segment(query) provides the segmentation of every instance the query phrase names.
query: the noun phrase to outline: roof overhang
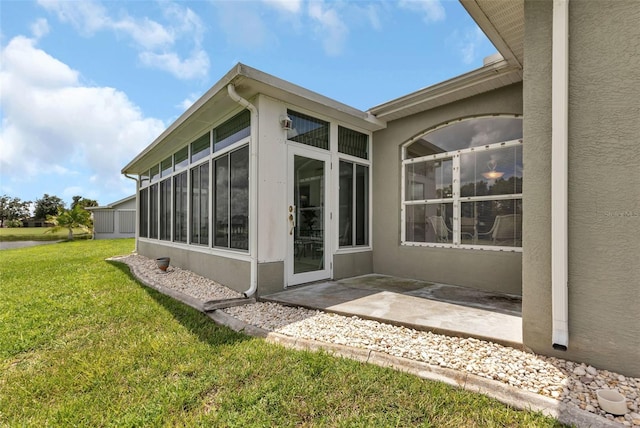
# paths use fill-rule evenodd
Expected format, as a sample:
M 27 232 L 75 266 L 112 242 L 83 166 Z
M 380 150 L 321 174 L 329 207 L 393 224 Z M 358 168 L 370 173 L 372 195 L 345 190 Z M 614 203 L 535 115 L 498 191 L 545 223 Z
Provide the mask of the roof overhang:
M 203 134 L 224 116 L 241 107 L 228 96 L 227 85 L 233 84 L 237 93 L 244 98 L 250 100 L 259 94 L 265 95 L 328 117 L 340 120 L 370 131 L 382 129 L 386 124 L 368 112 L 364 112 L 324 96 L 240 63 L 238 63 L 147 147 L 122 169 L 122 174 L 139 174 L 171 155 L 178 148 L 187 144 Z
M 136 195 L 134 194 L 117 201 L 116 201 L 104 206 L 86 207 L 84 208 L 87 210 L 92 211 L 90 210 L 107 209 L 112 209 L 117 206 L 123 203 L 127 202 L 136 198 Z
M 524 35 L 524 0 L 460 0 L 460 2 L 508 63 L 513 66 L 522 68 L 524 57 L 523 41 Z
M 368 111 L 383 121 L 391 121 L 425 111 L 460 100 L 522 81 L 522 68 L 511 66 L 506 60 L 501 59 L 481 68 L 429 87 L 420 90 L 372 108 Z

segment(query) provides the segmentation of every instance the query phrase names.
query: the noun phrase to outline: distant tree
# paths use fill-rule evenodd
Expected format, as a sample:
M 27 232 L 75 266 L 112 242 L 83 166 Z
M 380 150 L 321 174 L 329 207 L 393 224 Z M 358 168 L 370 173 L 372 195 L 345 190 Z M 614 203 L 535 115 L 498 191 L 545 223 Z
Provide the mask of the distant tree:
M 64 202 L 59 197 L 55 196 L 51 196 L 45 193 L 42 198 L 36 200 L 35 212 L 34 214 L 35 218 L 40 219 L 45 219 L 49 216 L 57 216 L 61 210 L 63 210 L 65 206 Z
M 29 209 L 30 201 L 23 201 L 19 198 L 15 197 L 10 197 L 6 195 L 2 195 L 0 198 L 0 227 L 5 227 L 5 220 L 12 224 L 17 224 L 23 219 L 29 216 Z
M 79 205 L 76 205 L 74 208 L 69 210 L 61 209 L 57 216 L 48 215 L 47 220 L 55 225 L 44 233 L 50 232 L 54 233 L 64 228 L 68 229 L 68 240 L 73 240 L 73 228 L 80 228 L 88 232 L 90 231 L 91 220 L 90 213 Z
M 85 198 L 81 196 L 74 196 L 72 197 L 73 201 L 71 204 L 71 209 L 75 208 L 76 205 L 80 205 L 82 208 L 99 206 L 98 202 L 96 200 Z

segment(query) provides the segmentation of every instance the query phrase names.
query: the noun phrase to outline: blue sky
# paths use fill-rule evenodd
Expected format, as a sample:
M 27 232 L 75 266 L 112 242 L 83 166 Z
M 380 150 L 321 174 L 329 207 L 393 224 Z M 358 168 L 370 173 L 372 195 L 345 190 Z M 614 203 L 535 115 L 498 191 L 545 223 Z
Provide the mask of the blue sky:
M 46 193 L 61 197 L 68 205 L 75 194 L 97 200 L 102 206 L 134 193 L 136 183 L 120 175 L 121 168 L 154 139 L 238 61 L 354 107 L 364 110 L 482 66 L 482 59 L 496 51 L 457 0 L 346 1 L 294 0 L 184 1 L 29 1 L 9 0 L 0 2 L 0 120 L 0 193 L 33 201 Z

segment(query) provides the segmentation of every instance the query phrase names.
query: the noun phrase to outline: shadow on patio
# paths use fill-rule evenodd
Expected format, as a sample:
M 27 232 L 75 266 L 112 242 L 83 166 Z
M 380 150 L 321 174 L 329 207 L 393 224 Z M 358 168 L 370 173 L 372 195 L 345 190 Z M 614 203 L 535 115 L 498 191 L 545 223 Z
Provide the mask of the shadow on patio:
M 516 348 L 522 348 L 521 296 L 489 292 L 468 288 L 374 274 L 334 281 L 325 281 L 297 287 L 273 294 L 262 296 L 260 300 L 327 311 L 343 315 L 360 317 L 390 324 L 409 327 L 415 329 L 453 336 L 470 337 L 487 340 Z

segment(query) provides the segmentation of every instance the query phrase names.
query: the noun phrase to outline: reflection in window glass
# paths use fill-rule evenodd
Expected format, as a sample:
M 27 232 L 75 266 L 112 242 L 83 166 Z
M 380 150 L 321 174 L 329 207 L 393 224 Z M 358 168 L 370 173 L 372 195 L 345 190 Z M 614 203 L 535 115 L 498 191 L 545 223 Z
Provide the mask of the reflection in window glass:
M 215 233 L 214 246 L 219 247 L 243 250 L 248 250 L 249 240 L 249 150 L 248 145 L 215 159 L 214 174 L 215 183 L 214 222 Z
M 208 199 L 209 175 L 209 163 L 204 163 L 191 169 L 191 243 L 203 245 L 208 245 L 208 241 L 209 203 Z
M 368 159 L 368 135 L 340 126 L 338 128 L 338 152 L 366 159 Z
M 233 144 L 250 135 L 250 124 L 251 118 L 249 110 L 243 110 L 243 111 L 225 122 L 213 130 L 214 153 Z
M 288 110 L 287 114 L 292 119 L 292 129 L 287 131 L 287 136 L 288 140 L 298 142 L 303 144 L 328 150 L 329 148 L 329 123 L 303 114 Z
M 139 225 L 139 237 L 148 237 L 149 206 L 148 195 L 148 188 L 140 190 L 139 195 L 140 200 Z
M 247 146 L 239 150 L 232 152 L 230 156 L 230 205 L 231 225 L 230 248 L 237 249 L 248 250 L 248 237 L 249 229 L 248 225 L 249 201 L 249 150 Z
M 229 171 L 228 160 L 229 156 L 228 154 L 215 159 L 215 201 L 214 216 L 215 240 L 214 245 L 220 247 L 228 247 L 229 243 L 229 232 L 228 228 L 229 218 Z
M 154 165 L 150 170 L 149 174 L 151 178 L 151 182 L 157 181 L 160 177 L 160 174 L 159 165 Z
M 165 177 L 171 174 L 172 172 L 172 163 L 173 165 L 172 159 L 172 155 L 161 162 L 160 167 L 161 173 L 161 177 Z
M 361 165 L 346 161 L 340 161 L 339 214 L 339 244 L 341 247 L 357 245 L 368 245 L 368 238 L 369 226 L 368 222 L 369 196 L 369 166 Z
M 492 245 L 516 247 L 521 247 L 522 231 L 522 199 L 505 199 L 507 200 L 488 201 L 466 202 L 461 204 L 462 243 L 470 243 L 474 245 Z
M 403 200 L 405 216 L 404 242 L 429 243 L 442 243 L 454 245 L 510 247 L 521 247 L 523 170 L 522 149 L 522 119 L 511 117 L 490 117 L 460 121 L 428 133 L 405 148 L 403 166 L 405 189 Z M 450 199 L 452 203 L 443 203 L 443 199 Z
M 160 212 L 159 210 L 160 218 L 160 234 L 159 238 L 162 240 L 171 240 L 171 187 L 172 179 L 167 179 L 160 182 Z
M 450 152 L 507 141 L 522 139 L 522 117 L 483 117 L 459 121 L 435 130 L 428 133 L 406 148 L 405 157 L 407 159 L 420 157 L 434 154 Z
M 191 161 L 192 163 L 209 155 L 210 153 L 210 136 L 208 132 L 199 138 L 195 141 L 191 143 Z
M 462 197 L 493 195 L 501 195 L 522 193 L 523 166 L 522 159 L 522 145 L 494 149 L 492 150 L 475 150 L 471 152 L 461 154 L 461 171 L 460 178 L 461 186 L 460 191 Z
M 173 234 L 174 232 L 173 240 L 176 242 L 187 242 L 187 191 L 188 193 L 187 184 L 187 171 L 181 172 L 183 173 L 178 174 L 173 177 L 174 183 L 174 208 L 173 213 L 174 217 L 173 226 Z
M 174 170 L 177 171 L 184 168 L 188 165 L 188 151 L 189 147 L 187 146 L 181 149 L 174 154 Z
M 445 158 L 436 160 L 410 163 L 406 166 L 405 183 L 405 196 L 406 200 L 444 199 L 452 197 L 452 170 L 453 164 L 451 158 Z
M 149 188 L 149 238 L 158 239 L 158 216 L 159 212 L 158 199 L 158 183 L 152 184 Z

